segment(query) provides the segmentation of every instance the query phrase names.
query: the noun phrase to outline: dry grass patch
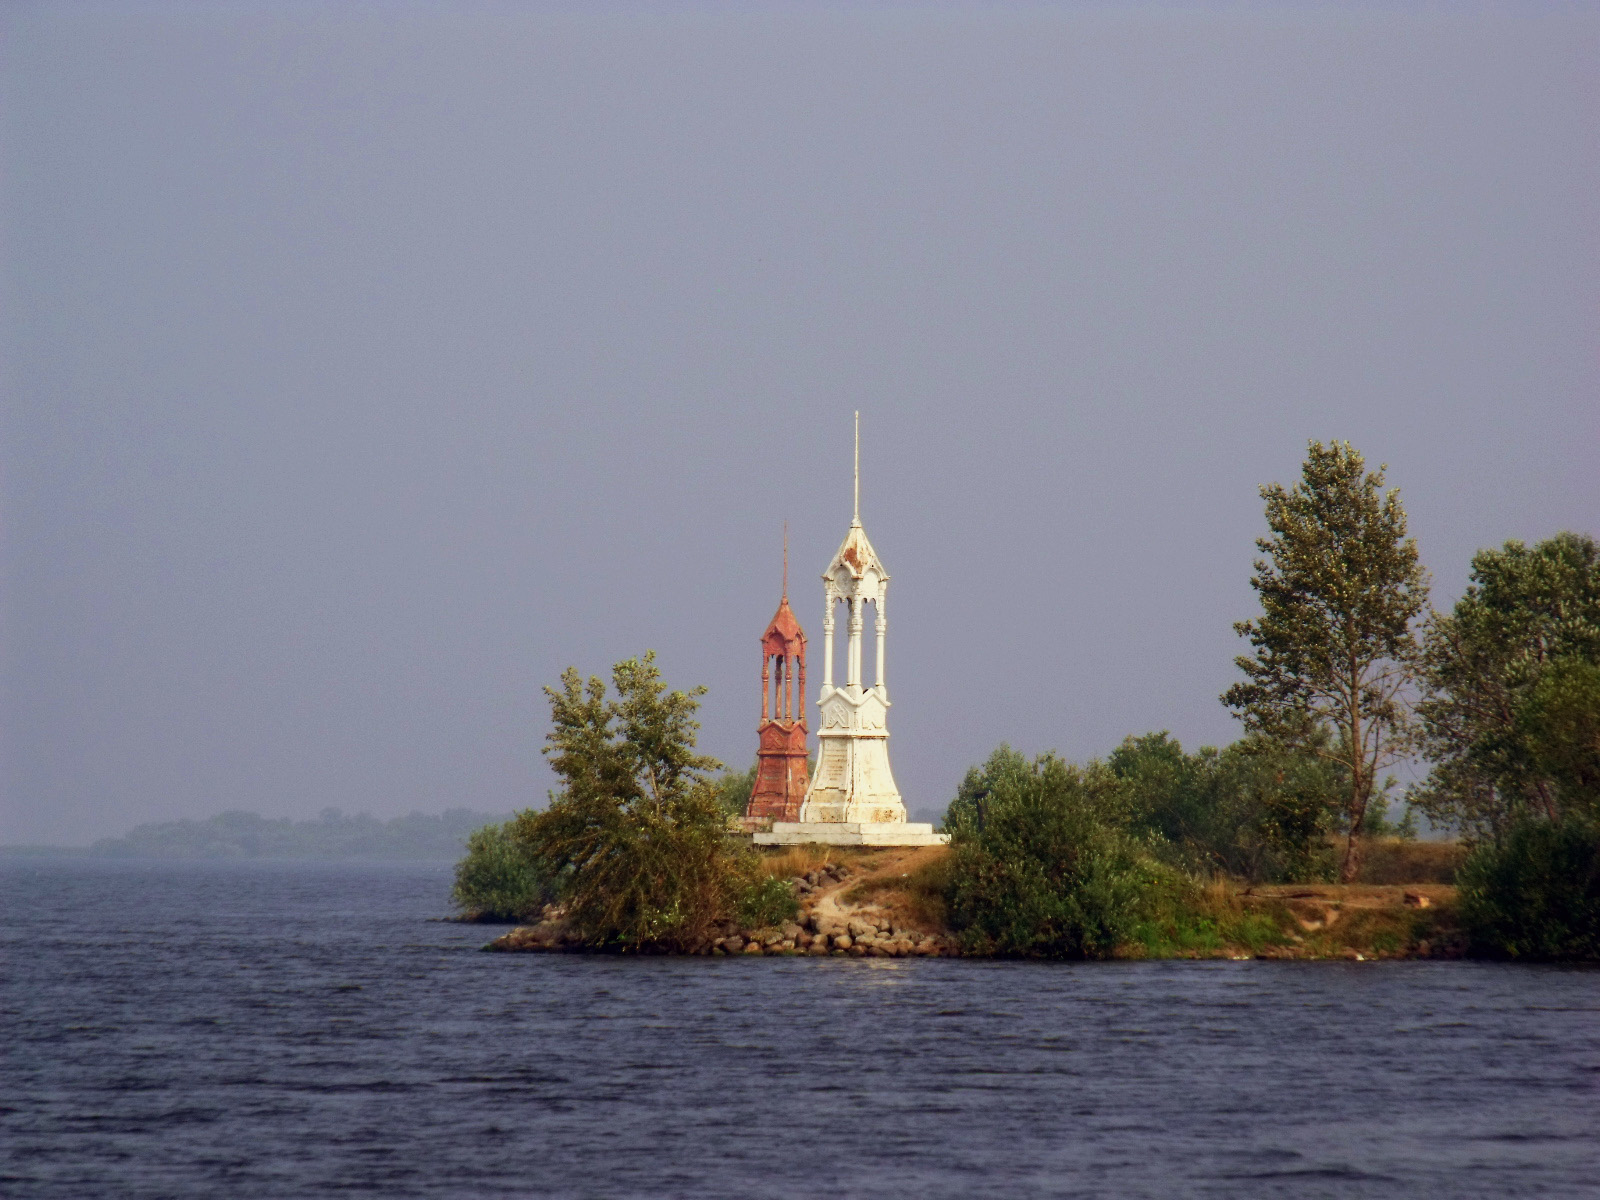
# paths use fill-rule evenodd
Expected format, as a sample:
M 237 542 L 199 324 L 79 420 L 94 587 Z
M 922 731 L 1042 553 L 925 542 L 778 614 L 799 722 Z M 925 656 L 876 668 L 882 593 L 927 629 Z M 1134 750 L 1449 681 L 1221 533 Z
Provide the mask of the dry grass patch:
M 1458 941 L 1455 888 L 1444 884 L 1382 885 L 1256 885 L 1241 896 L 1247 906 L 1281 919 L 1286 916 L 1301 957 L 1324 958 L 1347 956 L 1352 952 L 1371 957 L 1436 953 Z
M 1421 944 L 1437 940 L 1454 929 L 1454 905 L 1422 909 L 1395 907 L 1350 907 L 1339 911 L 1337 920 L 1328 922 L 1324 927 L 1305 934 L 1304 945 L 1309 954 L 1335 958 L 1348 950 L 1354 950 L 1368 956 L 1408 955 L 1417 953 Z
M 816 844 L 779 847 L 762 850 L 763 867 L 769 875 L 780 878 L 792 878 L 804 875 L 812 870 L 843 863 L 854 869 L 865 869 L 872 865 L 872 852 L 865 848 L 845 847 Z
M 1449 884 L 1454 882 L 1457 870 L 1466 856 L 1464 847 L 1459 842 L 1436 842 L 1383 838 L 1366 840 L 1356 882 L 1368 884 L 1413 884 L 1426 883 Z
M 1330 905 L 1351 908 L 1395 908 L 1408 906 L 1407 895 L 1426 900 L 1426 907 L 1453 904 L 1457 889 L 1448 884 L 1422 883 L 1408 885 L 1386 884 L 1299 884 L 1253 885 L 1244 889 L 1243 896 L 1260 899 L 1291 902 L 1305 906 Z
M 853 905 L 872 904 L 903 924 L 927 932 L 943 931 L 947 921 L 946 895 L 950 874 L 950 852 L 946 846 L 915 848 L 890 855 L 880 864 L 878 872 L 850 888 L 841 898 L 844 903 Z

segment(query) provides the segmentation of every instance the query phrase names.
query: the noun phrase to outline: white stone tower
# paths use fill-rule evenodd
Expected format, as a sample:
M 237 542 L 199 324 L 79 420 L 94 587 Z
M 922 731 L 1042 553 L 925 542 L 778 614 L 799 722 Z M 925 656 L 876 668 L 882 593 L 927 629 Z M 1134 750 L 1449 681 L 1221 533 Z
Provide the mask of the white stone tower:
M 823 675 L 818 702 L 818 758 L 796 823 L 774 822 L 772 832 L 755 835 L 759 844 L 814 842 L 878 845 L 931 844 L 947 840 L 926 824 L 908 824 L 904 804 L 894 781 L 887 751 L 886 619 L 885 602 L 889 576 L 864 532 L 859 513 L 859 412 L 856 416 L 854 514 L 846 537 L 824 573 Z M 835 681 L 833 659 L 836 608 L 845 603 L 848 638 L 843 685 Z M 863 676 L 863 635 L 868 604 L 874 609 L 876 666 L 873 686 L 866 686 Z

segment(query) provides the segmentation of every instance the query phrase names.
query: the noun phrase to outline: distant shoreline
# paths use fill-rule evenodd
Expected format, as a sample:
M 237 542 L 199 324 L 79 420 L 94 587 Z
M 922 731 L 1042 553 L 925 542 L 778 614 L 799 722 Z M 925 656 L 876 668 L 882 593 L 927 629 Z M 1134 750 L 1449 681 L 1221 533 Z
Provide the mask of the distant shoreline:
M 478 828 L 507 820 L 509 816 L 456 808 L 434 815 L 417 812 L 382 820 L 365 813 L 349 815 L 331 807 L 314 819 L 267 818 L 252 812 L 233 810 L 205 818 L 141 824 L 122 837 L 100 839 L 89 845 L 16 844 L 0 846 L 0 860 L 72 859 L 212 862 L 233 861 L 389 861 L 454 862 L 463 854 L 467 837 Z
M 101 852 L 91 846 L 75 847 L 12 845 L 0 847 L 0 863 L 51 862 L 64 861 L 135 865 L 320 864 L 378 864 L 454 866 L 460 856 L 459 852 L 429 855 L 327 854 L 243 855 L 169 855 Z

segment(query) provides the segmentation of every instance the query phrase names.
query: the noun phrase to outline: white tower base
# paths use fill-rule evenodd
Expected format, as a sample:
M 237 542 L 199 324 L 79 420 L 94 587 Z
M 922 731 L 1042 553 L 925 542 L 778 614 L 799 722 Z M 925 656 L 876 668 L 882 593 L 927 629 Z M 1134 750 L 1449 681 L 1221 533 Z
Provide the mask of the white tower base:
M 885 823 L 851 822 L 775 822 L 770 832 L 754 834 L 754 844 L 775 846 L 813 844 L 875 846 L 915 846 L 948 844 L 949 835 L 936 833 L 930 823 L 889 822 Z

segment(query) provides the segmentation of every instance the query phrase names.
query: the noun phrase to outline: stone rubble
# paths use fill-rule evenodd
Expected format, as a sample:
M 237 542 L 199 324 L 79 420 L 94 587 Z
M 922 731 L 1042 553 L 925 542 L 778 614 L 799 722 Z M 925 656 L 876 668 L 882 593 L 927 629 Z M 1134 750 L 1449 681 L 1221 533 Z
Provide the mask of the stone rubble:
M 773 928 L 748 930 L 729 925 L 697 953 L 712 955 L 794 955 L 852 957 L 913 957 L 956 956 L 961 952 L 952 938 L 911 929 L 885 916 L 859 912 L 837 917 L 819 915 L 804 909 L 797 919 Z M 564 912 L 548 909 L 539 925 L 518 927 L 490 944 L 489 949 L 513 951 L 577 952 L 585 948 L 565 931 Z M 790 881 L 799 896 L 823 892 L 849 880 L 855 872 L 840 863 L 814 869 Z

